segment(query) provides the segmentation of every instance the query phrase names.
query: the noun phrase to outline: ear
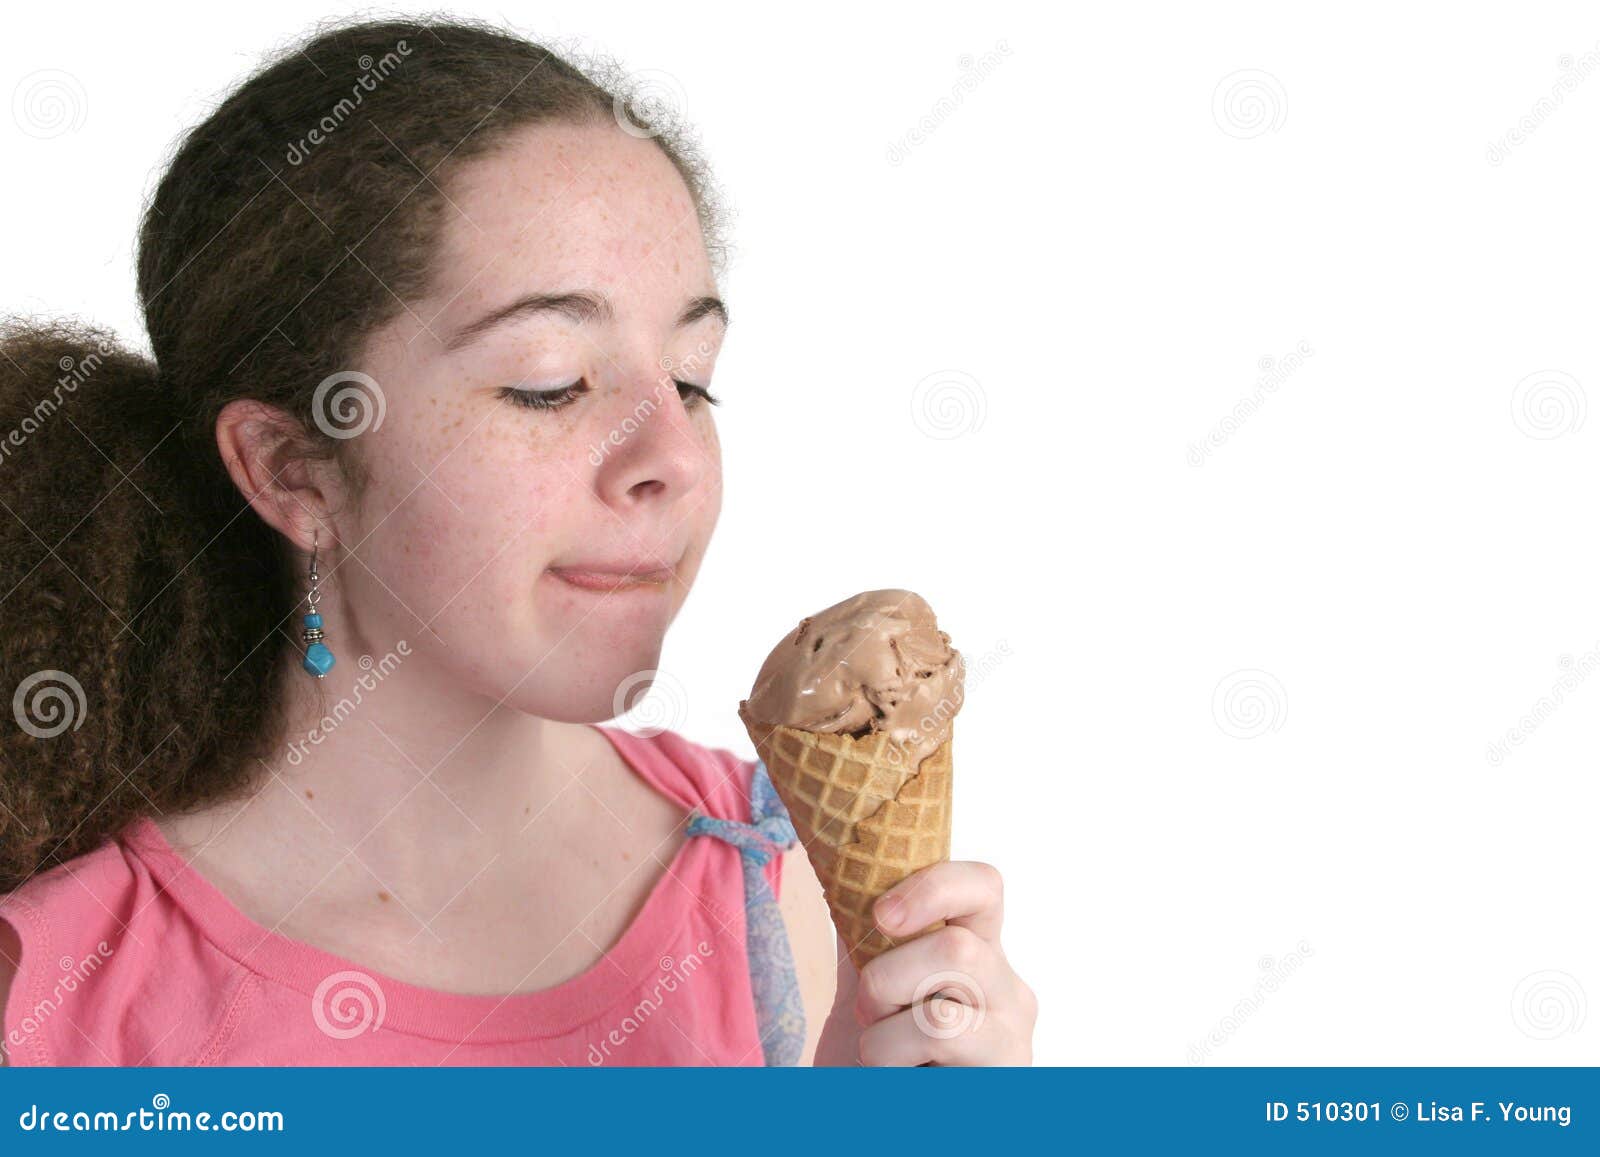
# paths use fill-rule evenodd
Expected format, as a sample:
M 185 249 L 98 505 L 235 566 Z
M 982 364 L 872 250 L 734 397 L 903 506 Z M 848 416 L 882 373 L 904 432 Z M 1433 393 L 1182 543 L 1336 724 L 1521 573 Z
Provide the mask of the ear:
M 307 454 L 311 441 L 300 422 L 285 411 L 254 399 L 240 399 L 227 403 L 218 415 L 215 432 L 219 452 L 232 481 L 258 515 L 300 549 L 310 551 L 315 528 L 324 528 L 323 545 L 328 545 L 327 528 L 331 525 L 330 512 L 336 507 L 338 495 L 331 493 L 335 475 L 324 468 L 328 463 Z

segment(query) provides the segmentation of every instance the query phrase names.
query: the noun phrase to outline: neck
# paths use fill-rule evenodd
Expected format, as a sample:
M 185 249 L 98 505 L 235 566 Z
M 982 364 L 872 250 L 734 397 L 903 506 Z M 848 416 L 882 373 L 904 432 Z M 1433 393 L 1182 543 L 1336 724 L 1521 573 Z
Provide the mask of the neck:
M 366 902 L 376 893 L 408 897 L 428 912 L 448 903 L 464 878 L 526 842 L 530 823 L 554 803 L 593 749 L 586 727 L 541 719 L 458 689 L 431 671 L 425 655 L 394 652 L 372 656 L 370 668 L 353 661 L 338 664 L 320 681 L 299 668 L 299 655 L 291 651 L 279 683 L 287 697 L 282 742 L 260 765 L 252 794 L 181 817 L 164 817 L 159 824 L 175 847 L 221 877 L 244 878 L 228 866 L 272 864 L 271 882 L 259 896 L 257 916 L 276 919 L 315 890 L 319 903 Z M 465 866 L 466 872 L 439 873 L 440 861 Z

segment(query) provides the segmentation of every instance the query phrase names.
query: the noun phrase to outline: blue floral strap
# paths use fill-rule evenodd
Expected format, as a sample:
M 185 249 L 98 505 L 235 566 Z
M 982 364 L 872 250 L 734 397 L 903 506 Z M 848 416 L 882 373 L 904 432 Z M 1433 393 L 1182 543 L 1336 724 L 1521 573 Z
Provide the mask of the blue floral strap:
M 796 1066 L 805 1041 L 805 1019 L 791 950 L 782 916 L 763 869 L 773 856 L 797 843 L 797 836 L 787 812 L 771 784 L 766 767 L 758 760 L 750 783 L 751 824 L 710 817 L 696 809 L 689 820 L 687 836 L 709 835 L 740 849 L 745 895 L 748 963 L 765 1063 L 770 1066 Z

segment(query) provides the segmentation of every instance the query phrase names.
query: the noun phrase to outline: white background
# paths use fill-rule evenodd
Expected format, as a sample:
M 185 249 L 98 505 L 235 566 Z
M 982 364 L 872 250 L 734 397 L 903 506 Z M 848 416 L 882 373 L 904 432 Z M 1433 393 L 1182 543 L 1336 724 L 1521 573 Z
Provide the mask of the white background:
M 734 710 L 769 647 L 803 615 L 864 588 L 905 585 L 925 595 L 976 668 L 958 727 L 955 855 L 998 864 L 1008 880 L 1007 951 L 1042 999 L 1036 1057 L 1057 1064 L 1600 1064 L 1597 850 L 1600 625 L 1594 500 L 1600 485 L 1598 309 L 1600 302 L 1600 14 L 1590 5 L 1509 4 L 1408 14 L 1389 4 L 1347 4 L 1294 15 L 1273 4 L 1065 10 L 991 2 L 944 6 L 807 5 L 758 15 L 733 5 L 457 5 L 537 36 L 570 38 L 671 78 L 739 215 L 726 296 L 736 319 L 716 376 L 728 485 L 718 538 L 664 654 L 666 710 L 689 738 L 752 754 Z M 131 271 L 138 212 L 171 146 L 259 57 L 344 6 L 282 0 L 269 6 L 48 4 L 14 9 L 0 45 L 5 243 L 0 308 L 86 315 L 142 342 Z M 64 111 L 18 106 L 41 72 L 68 98 Z

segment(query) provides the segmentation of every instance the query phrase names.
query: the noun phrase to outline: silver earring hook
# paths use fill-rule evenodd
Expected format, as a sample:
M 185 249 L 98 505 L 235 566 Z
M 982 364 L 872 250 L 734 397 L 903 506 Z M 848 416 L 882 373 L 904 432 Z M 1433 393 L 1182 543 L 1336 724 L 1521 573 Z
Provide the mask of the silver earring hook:
M 307 596 L 308 606 L 311 612 L 315 614 L 320 595 L 319 576 L 316 563 L 318 550 L 318 536 L 314 528 L 314 535 L 313 550 L 310 561 L 309 572 L 310 587 Z

